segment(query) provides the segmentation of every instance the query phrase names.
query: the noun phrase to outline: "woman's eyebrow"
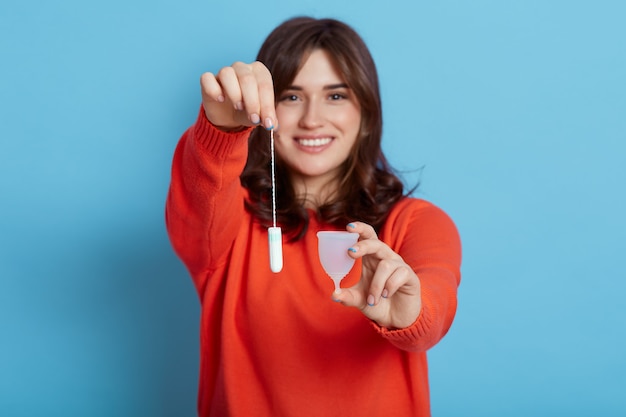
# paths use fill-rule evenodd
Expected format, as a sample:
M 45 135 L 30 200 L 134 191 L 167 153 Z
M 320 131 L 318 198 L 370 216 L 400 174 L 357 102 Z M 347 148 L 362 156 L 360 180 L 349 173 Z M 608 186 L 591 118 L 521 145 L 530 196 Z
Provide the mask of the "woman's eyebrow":
M 324 89 L 327 90 L 339 89 L 343 88 L 347 89 L 349 88 L 347 84 L 345 83 L 339 83 L 337 84 L 333 84 L 325 86 Z
M 322 88 L 325 90 L 331 90 L 344 88 L 347 89 L 349 88 L 347 84 L 345 83 L 339 83 L 337 84 L 333 84 L 327 85 Z M 302 86 L 292 85 L 287 87 L 285 90 L 302 91 L 305 89 Z

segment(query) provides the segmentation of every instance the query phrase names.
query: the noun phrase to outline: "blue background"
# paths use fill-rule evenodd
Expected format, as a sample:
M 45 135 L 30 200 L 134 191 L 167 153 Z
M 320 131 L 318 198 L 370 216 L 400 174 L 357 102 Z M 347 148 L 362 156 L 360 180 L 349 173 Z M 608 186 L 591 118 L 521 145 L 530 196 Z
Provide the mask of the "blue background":
M 195 119 L 199 104 L 199 75 L 239 60 L 252 61 L 264 37 L 282 20 L 297 14 L 341 18 L 355 27 L 368 43 L 379 67 L 385 112 L 385 149 L 391 162 L 406 173 L 407 182 L 422 181 L 418 195 L 442 206 L 456 221 L 464 242 L 463 280 L 457 318 L 448 336 L 429 353 L 434 416 L 626 416 L 626 311 L 624 304 L 626 137 L 626 3 L 619 1 L 390 1 L 283 0 L 228 2 L 193 0 L 27 1 L 2 1 L 0 18 L 0 416 L 194 416 L 198 365 L 198 300 L 185 269 L 172 252 L 164 229 L 163 210 L 172 153 L 179 136 Z

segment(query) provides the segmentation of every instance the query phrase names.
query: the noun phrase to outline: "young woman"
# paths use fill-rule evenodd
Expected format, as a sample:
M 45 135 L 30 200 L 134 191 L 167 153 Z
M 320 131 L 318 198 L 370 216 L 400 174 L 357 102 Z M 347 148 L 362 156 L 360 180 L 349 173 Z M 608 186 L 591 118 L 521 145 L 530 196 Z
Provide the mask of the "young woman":
M 460 274 L 461 245 L 455 225 L 443 211 L 426 201 L 407 196 L 399 179 L 393 174 L 381 150 L 382 115 L 376 67 L 362 39 L 347 24 L 331 19 L 293 18 L 278 26 L 267 38 L 253 64 L 238 63 L 201 76 L 202 106 L 196 123 L 184 133 L 174 155 L 171 184 L 166 207 L 166 221 L 171 242 L 193 278 L 202 305 L 200 379 L 198 409 L 200 416 L 430 416 L 426 352 L 444 336 L 454 319 Z M 358 261 L 342 283 L 343 291 L 337 295 L 318 258 L 316 231 L 343 230 L 359 233 L 359 240 L 347 253 Z M 284 268 L 277 274 L 270 272 L 268 249 L 268 226 L 272 226 L 269 129 L 275 129 L 277 222 L 283 231 Z

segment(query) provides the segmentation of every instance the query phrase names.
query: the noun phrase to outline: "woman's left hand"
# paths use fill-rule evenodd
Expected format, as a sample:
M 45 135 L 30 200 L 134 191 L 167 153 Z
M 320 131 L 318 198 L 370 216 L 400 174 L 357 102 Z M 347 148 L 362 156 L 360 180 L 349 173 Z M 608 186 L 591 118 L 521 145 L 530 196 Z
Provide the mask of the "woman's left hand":
M 405 262 L 402 257 L 383 242 L 379 240 L 375 231 L 370 225 L 359 222 L 354 222 L 347 226 L 347 231 L 360 233 L 359 241 L 348 252 L 350 256 L 356 259 L 362 258 L 362 272 L 360 281 L 351 288 L 342 289 L 340 293 L 333 293 L 333 299 L 347 306 L 359 308 L 365 316 L 374 321 L 379 325 L 388 329 L 398 329 L 408 327 L 415 322 L 419 315 L 422 307 L 420 281 L 410 265 Z

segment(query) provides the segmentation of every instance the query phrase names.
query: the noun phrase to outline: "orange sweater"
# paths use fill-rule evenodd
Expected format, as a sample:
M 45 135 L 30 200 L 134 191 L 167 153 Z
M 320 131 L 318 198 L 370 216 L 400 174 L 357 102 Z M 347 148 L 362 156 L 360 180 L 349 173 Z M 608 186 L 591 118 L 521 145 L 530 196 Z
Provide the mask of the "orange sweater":
M 172 245 L 189 270 L 199 295 L 202 308 L 198 411 L 200 416 L 276 417 L 341 416 L 430 416 L 426 351 L 437 343 L 449 329 L 455 313 L 457 288 L 460 281 L 460 240 L 455 226 L 448 216 L 434 205 L 419 199 L 405 198 L 393 208 L 378 236 L 413 266 L 421 282 L 423 307 L 418 320 L 409 328 L 391 331 L 377 326 L 355 309 L 332 302 L 333 282 L 326 275 L 318 260 L 316 231 L 334 228 L 316 221 L 313 215 L 306 236 L 299 242 L 283 244 L 284 266 L 280 274 L 271 273 L 269 266 L 267 229 L 260 226 L 244 208 L 245 190 L 238 180 L 246 161 L 249 132 L 225 133 L 213 128 L 201 111 L 197 122 L 183 134 L 174 155 L 171 184 L 166 205 L 166 221 Z M 361 265 L 359 261 L 343 281 L 342 288 L 354 285 L 359 279 Z

